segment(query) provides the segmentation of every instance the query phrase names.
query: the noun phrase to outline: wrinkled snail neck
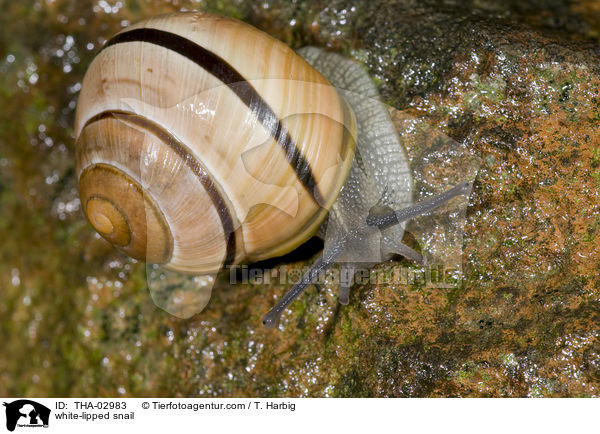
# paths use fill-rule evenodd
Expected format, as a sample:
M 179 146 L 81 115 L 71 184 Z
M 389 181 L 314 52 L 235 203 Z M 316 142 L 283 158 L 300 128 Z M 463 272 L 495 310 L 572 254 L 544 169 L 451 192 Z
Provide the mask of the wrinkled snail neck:
M 263 318 L 263 325 L 269 328 L 274 328 L 282 312 L 300 295 L 310 286 L 316 282 L 323 273 L 332 267 L 353 239 L 360 237 L 363 232 L 375 227 L 381 230 L 394 226 L 413 218 L 424 215 L 436 209 L 457 196 L 469 194 L 471 187 L 470 182 L 463 182 L 445 192 L 401 210 L 368 217 L 362 226 L 348 232 L 347 236 L 338 241 L 328 252 L 327 256 L 321 255 L 302 277 L 301 281 L 294 285 L 282 298 Z M 408 246 L 398 243 L 398 247 L 406 252 L 404 256 L 417 262 L 423 263 L 423 257 Z M 347 294 L 348 285 L 341 285 L 340 292 L 340 300 L 343 304 L 347 304 Z

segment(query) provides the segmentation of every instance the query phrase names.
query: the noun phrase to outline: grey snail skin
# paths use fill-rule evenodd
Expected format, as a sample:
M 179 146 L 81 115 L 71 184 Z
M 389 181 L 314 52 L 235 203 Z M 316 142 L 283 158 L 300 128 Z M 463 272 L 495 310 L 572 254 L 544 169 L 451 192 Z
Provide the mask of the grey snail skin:
M 241 21 L 197 12 L 187 12 L 155 17 L 126 28 L 108 41 L 86 71 L 77 107 L 75 125 L 77 157 L 76 170 L 83 213 L 99 234 L 129 256 L 182 273 L 213 274 L 228 265 L 251 262 L 286 254 L 316 234 L 326 239 L 323 253 L 300 280 L 262 320 L 266 326 L 273 327 L 282 311 L 327 269 L 337 263 L 352 274 L 356 264 L 381 262 L 396 253 L 421 263 L 422 255 L 401 243 L 405 221 L 433 210 L 457 195 L 467 195 L 470 187 L 466 182 L 423 202 L 412 204 L 412 181 L 406 157 L 384 105 L 379 100 L 375 86 L 361 66 L 341 56 L 308 46 L 295 52 L 285 44 Z M 349 281 L 340 286 L 340 302 L 348 303 Z

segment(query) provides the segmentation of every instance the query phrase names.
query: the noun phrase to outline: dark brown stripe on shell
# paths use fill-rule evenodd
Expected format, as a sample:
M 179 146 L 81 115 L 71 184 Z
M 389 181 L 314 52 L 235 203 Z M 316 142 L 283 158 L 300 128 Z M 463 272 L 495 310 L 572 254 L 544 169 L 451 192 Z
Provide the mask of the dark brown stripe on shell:
M 295 172 L 297 177 L 314 200 L 320 205 L 324 203 L 323 197 L 318 187 L 310 166 L 290 136 L 288 131 L 269 105 L 235 68 L 216 54 L 188 39 L 173 33 L 151 28 L 138 28 L 118 34 L 105 43 L 104 49 L 120 43 L 133 42 L 145 42 L 160 46 L 184 56 L 198 65 L 225 84 L 243 101 L 284 151 L 287 160 Z
M 161 126 L 139 115 L 123 111 L 105 111 L 94 116 L 87 121 L 85 126 L 103 119 L 111 118 L 118 119 L 125 121 L 140 127 L 150 132 L 162 141 L 180 156 L 185 163 L 197 177 L 210 198 L 218 214 L 223 227 L 226 241 L 226 253 L 223 266 L 231 265 L 234 262 L 236 254 L 236 239 L 233 219 L 225 201 L 221 194 L 217 189 L 215 183 L 204 166 L 197 160 L 183 143 Z

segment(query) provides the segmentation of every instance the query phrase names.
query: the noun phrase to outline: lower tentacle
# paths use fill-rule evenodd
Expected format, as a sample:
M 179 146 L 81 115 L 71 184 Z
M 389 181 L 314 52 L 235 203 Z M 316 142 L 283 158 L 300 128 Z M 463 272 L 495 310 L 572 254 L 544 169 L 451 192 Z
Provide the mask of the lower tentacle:
M 342 277 L 340 281 L 339 296 L 339 303 L 343 305 L 349 305 L 349 292 L 352 285 L 354 275 L 355 271 L 355 264 L 345 264 L 342 266 L 341 275 Z
M 411 260 L 420 265 L 424 265 L 425 261 L 424 257 L 419 253 L 413 249 L 409 247 L 404 244 L 400 243 L 389 237 L 383 237 L 382 241 L 387 251 L 395 253 L 407 258 L 407 259 Z

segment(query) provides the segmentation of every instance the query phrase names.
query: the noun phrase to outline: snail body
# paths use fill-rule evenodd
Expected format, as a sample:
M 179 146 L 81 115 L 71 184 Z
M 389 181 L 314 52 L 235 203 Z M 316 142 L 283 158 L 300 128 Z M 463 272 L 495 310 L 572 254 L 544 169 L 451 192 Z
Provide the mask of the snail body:
M 466 192 L 466 186 L 459 186 L 448 193 L 412 207 L 412 183 L 408 163 L 387 112 L 366 72 L 357 64 L 338 55 L 308 46 L 296 53 L 282 43 L 243 22 L 200 13 L 177 13 L 149 19 L 126 29 L 108 41 L 89 68 L 84 79 L 76 113 L 77 169 L 82 209 L 95 230 L 127 255 L 185 273 L 215 273 L 225 265 L 259 260 L 287 253 L 318 232 L 325 240 L 324 252 L 300 284 L 296 285 L 265 318 L 266 325 L 273 325 L 281 311 L 314 280 L 314 275 L 337 262 L 352 270 L 353 264 L 379 262 L 396 252 L 420 262 L 421 255 L 400 243 L 407 219 L 435 208 L 449 198 Z M 347 303 L 349 282 L 341 287 L 340 301 Z

